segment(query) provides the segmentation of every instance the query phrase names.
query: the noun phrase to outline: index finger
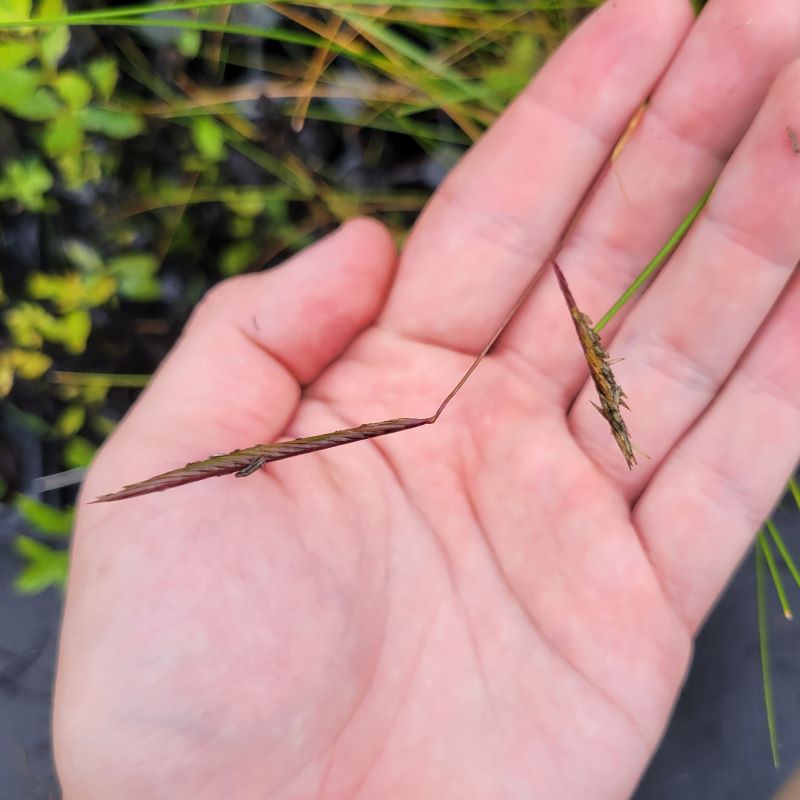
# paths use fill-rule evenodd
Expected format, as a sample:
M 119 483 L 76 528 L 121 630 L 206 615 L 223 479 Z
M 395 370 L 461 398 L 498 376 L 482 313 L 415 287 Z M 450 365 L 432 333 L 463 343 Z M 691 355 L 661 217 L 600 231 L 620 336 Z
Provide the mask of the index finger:
M 564 44 L 492 128 L 443 183 L 418 222 L 402 256 L 398 276 L 380 321 L 384 327 L 409 337 L 472 353 L 478 351 L 558 240 L 573 211 L 636 110 L 662 74 L 692 24 L 692 10 L 688 0 L 610 0 L 590 16 Z

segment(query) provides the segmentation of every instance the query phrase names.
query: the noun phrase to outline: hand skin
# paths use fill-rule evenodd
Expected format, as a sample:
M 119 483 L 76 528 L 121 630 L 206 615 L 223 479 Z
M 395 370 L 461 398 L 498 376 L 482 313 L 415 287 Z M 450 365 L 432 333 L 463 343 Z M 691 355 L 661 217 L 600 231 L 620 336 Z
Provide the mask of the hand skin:
M 661 736 L 690 658 L 692 638 L 779 494 L 800 453 L 800 275 L 800 158 L 792 152 L 785 127 L 800 130 L 800 9 L 795 0 L 713 0 L 696 23 L 685 0 L 609 0 L 570 38 L 493 128 L 450 175 L 422 216 L 398 262 L 387 232 L 375 221 L 356 220 L 276 270 L 226 281 L 207 295 L 148 389 L 96 458 L 81 495 L 57 679 L 54 722 L 57 765 L 66 800 L 446 798 L 624 798 L 632 792 Z M 650 105 L 558 257 L 582 310 L 598 318 L 669 236 L 712 180 L 720 179 L 700 220 L 650 289 L 603 331 L 632 410 L 627 417 L 634 442 L 648 455 L 630 473 L 597 411 L 571 321 L 544 256 L 643 99 Z M 271 465 L 248 479 L 220 478 L 110 505 L 85 505 L 95 496 L 211 453 L 393 417 L 431 415 L 537 268 L 542 278 L 509 329 L 436 425 Z

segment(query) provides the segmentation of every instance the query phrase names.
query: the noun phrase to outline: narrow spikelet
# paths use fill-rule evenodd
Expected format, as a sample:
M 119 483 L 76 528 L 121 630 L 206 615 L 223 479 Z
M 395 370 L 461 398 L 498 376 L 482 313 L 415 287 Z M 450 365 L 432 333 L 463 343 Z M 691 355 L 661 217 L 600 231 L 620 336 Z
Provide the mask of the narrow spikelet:
M 432 423 L 433 418 L 398 418 L 318 435 L 269 444 L 263 444 L 190 463 L 183 467 L 125 486 L 121 490 L 98 497 L 93 503 L 114 501 L 161 491 L 185 484 L 223 475 L 234 474 L 238 477 L 245 477 L 255 472 L 267 463 L 401 431 Z
M 593 404 L 610 425 L 611 431 L 630 469 L 637 463 L 626 425 L 621 415 L 620 407 L 628 408 L 625 401 L 626 395 L 615 379 L 608 354 L 603 347 L 598 334 L 594 331 L 589 317 L 578 309 L 564 276 L 557 263 L 553 260 L 553 267 L 561 290 L 571 314 L 586 361 L 600 400 L 600 405 Z

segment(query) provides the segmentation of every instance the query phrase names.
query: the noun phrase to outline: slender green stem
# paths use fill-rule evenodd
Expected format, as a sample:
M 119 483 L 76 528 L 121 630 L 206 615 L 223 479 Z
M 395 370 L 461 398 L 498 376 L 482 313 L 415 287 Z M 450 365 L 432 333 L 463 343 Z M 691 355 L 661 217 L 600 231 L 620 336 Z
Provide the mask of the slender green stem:
M 647 266 L 641 272 L 594 327 L 595 332 L 600 332 L 620 310 L 663 264 L 680 242 L 705 205 L 713 189 L 713 185 L 706 190 L 700 200 L 681 223 L 675 232 Z
M 79 11 L 61 15 L 46 17 L 35 17 L 0 22 L 0 29 L 5 29 L 23 27 L 45 27 L 65 25 L 87 24 L 107 20 L 143 15 L 202 9 L 233 5 L 252 4 L 261 2 L 261 0 L 189 0 L 183 3 L 156 3 L 132 5 L 114 9 L 102 9 L 91 11 Z M 168 24 L 170 20 L 164 20 L 161 24 Z
M 786 546 L 783 539 L 772 520 L 766 520 L 766 526 L 779 552 L 797 585 L 800 587 L 800 572 Z
M 335 42 L 327 42 L 316 35 L 280 28 L 263 29 L 254 26 L 216 23 L 183 19 L 157 19 L 150 17 L 133 17 L 123 16 L 115 19 L 104 18 L 90 20 L 72 19 L 66 17 L 29 21 L 23 25 L 28 28 L 40 26 L 42 22 L 68 24 L 72 27 L 85 26 L 105 27 L 112 26 L 129 27 L 182 29 L 248 36 L 316 47 L 324 44 L 338 53 L 347 53 L 347 49 L 339 47 Z M 14 26 L 6 22 L 0 22 L 0 30 L 12 27 L 22 27 L 18 23 Z
M 797 481 L 793 476 L 789 481 L 788 485 L 797 506 L 800 510 L 800 486 Z
M 767 605 L 764 572 L 764 556 L 761 548 L 756 546 L 756 590 L 759 645 L 765 708 L 773 763 L 776 769 L 780 764 L 777 737 L 777 732 L 769 650 L 769 639 Z M 760 533 L 759 540 L 763 539 L 763 533 Z
M 767 538 L 762 531 L 759 534 L 758 541 L 775 587 L 785 618 L 789 620 L 793 619 L 793 614 L 788 602 L 788 600 L 778 568 L 771 547 Z
M 265 0 L 188 0 L 182 3 L 152 3 L 136 4 L 113 9 L 76 12 L 64 15 L 38 18 L 34 17 L 3 21 L 0 28 L 13 28 L 73 24 L 81 22 L 149 14 L 253 4 L 263 5 Z M 555 10 L 551 2 L 527 3 L 522 9 L 518 4 L 506 2 L 495 2 L 481 3 L 474 0 L 439 0 L 436 5 L 439 10 L 478 12 L 485 13 L 512 11 L 546 11 L 587 8 L 594 7 L 597 3 L 584 0 L 565 1 Z M 345 3 L 335 0 L 313 2 L 309 0 L 282 0 L 288 5 L 305 5 L 324 9 L 339 10 L 351 8 L 384 7 L 384 0 L 349 0 Z M 415 8 L 430 8 L 430 0 L 403 0 L 392 5 L 396 7 Z
M 150 375 L 73 372 L 65 371 L 56 371 L 52 373 L 51 380 L 56 383 L 73 386 L 81 386 L 101 384 L 112 387 L 141 388 L 145 387 L 150 379 Z

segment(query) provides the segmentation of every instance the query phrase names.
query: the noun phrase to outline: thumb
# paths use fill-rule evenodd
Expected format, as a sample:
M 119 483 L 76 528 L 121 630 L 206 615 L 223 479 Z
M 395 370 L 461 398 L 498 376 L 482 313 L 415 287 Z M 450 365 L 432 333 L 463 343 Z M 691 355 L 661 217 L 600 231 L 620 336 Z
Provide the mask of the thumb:
M 193 313 L 181 337 L 131 411 L 99 453 L 83 488 L 88 497 L 192 460 L 278 437 L 295 411 L 303 385 L 315 379 L 380 312 L 393 274 L 396 253 L 389 233 L 379 222 L 356 218 L 274 270 L 226 280 L 212 288 Z

